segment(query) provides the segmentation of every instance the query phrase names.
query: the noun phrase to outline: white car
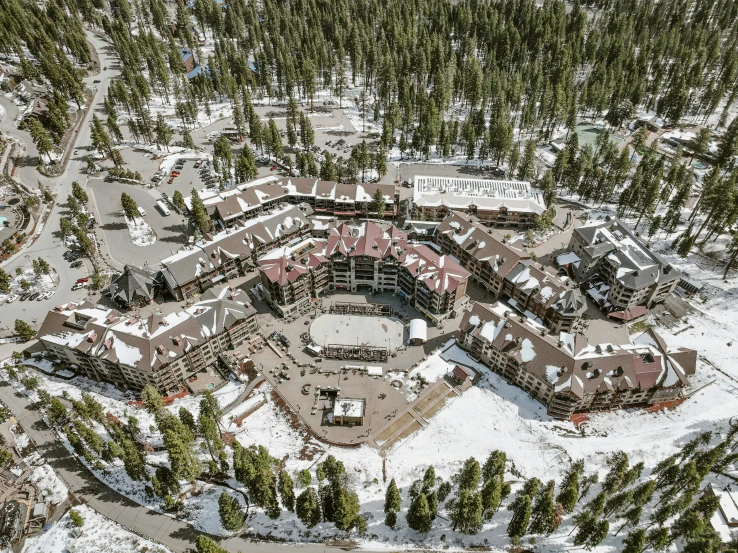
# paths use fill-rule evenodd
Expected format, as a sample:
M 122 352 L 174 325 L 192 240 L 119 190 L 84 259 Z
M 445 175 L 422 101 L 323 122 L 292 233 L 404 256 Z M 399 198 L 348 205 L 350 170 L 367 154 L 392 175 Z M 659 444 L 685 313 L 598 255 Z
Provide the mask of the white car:
M 77 282 L 79 283 L 75 283 L 72 288 L 73 291 L 78 290 L 82 288 L 84 288 L 88 286 L 88 283 L 86 282 Z
M 37 301 L 40 301 L 51 298 L 55 293 L 55 291 L 47 291 L 40 295 L 37 299 Z
M 17 300 L 19 296 L 14 294 L 12 294 L 6 299 L 6 303 L 11 303 Z

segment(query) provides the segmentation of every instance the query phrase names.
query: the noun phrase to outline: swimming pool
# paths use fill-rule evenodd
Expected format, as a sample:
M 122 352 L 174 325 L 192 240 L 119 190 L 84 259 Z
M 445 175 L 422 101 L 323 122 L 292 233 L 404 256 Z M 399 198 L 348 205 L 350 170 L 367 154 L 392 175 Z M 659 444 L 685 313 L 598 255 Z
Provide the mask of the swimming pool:
M 703 170 L 707 168 L 707 166 L 703 161 L 697 160 L 693 162 L 693 168 L 699 170 Z
M 603 126 L 595 124 L 580 124 L 575 127 L 575 131 L 578 136 L 579 147 L 588 144 L 594 148 L 597 137 L 600 133 L 605 132 L 610 133 L 610 139 L 614 141 L 622 141 L 622 138 L 612 134 L 609 130 L 605 129 Z
M 9 218 L 6 216 L 0 216 L 0 226 L 4 225 L 6 221 L 8 221 Z

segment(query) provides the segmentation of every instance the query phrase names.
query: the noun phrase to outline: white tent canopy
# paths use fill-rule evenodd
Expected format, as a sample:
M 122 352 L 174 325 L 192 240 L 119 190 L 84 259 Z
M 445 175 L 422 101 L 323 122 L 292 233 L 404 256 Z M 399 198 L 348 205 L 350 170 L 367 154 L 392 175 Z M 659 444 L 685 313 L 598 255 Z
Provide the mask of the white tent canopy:
M 409 339 L 411 344 L 417 342 L 421 343 L 425 343 L 427 339 L 427 324 L 425 320 L 421 319 L 413 319 L 410 321 L 409 334 Z

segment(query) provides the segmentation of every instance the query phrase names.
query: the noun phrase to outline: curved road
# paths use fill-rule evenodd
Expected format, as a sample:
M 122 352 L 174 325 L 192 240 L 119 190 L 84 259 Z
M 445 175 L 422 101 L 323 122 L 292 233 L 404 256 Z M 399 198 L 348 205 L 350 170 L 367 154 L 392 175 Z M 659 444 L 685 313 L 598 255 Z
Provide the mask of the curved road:
M 60 476 L 77 499 L 101 514 L 142 536 L 163 544 L 174 552 L 185 552 L 192 547 L 197 536 L 201 534 L 185 523 L 141 506 L 101 483 L 61 445 L 53 431 L 49 430 L 41 418 L 39 410 L 33 408 L 26 398 L 17 396 L 11 385 L 0 386 L 0 398 L 14 414 L 36 446 L 39 452 Z M 285 553 L 286 545 L 278 543 L 256 542 L 237 537 L 224 540 L 220 545 L 230 552 Z M 290 548 L 298 547 L 301 553 L 317 553 L 336 552 L 342 549 L 318 544 L 289 544 Z
M 85 503 L 101 514 L 140 535 L 163 544 L 174 552 L 184 552 L 190 549 L 199 533 L 188 524 L 143 507 L 101 483 L 60 444 L 55 433 L 47 428 L 38 411 L 31 406 L 26 398 L 17 395 L 12 386 L 0 386 L 0 398 L 21 423 L 40 453 L 61 477 L 78 500 Z M 61 176 L 53 178 L 41 177 L 34 167 L 23 167 L 18 172 L 19 181 L 35 189 L 37 181 L 51 188 L 57 200 L 37 241 L 6 262 L 3 268 L 12 273 L 16 267 L 30 264 L 29 258 L 43 257 L 56 269 L 60 277 L 60 284 L 54 297 L 46 301 L 20 302 L 2 305 L 2 327 L 8 327 L 16 317 L 38 326 L 49 310 L 60 303 L 83 299 L 86 294 L 84 290 L 72 292 L 71 287 L 76 279 L 89 273 L 85 267 L 73 271 L 63 257 L 64 247 L 57 235 L 60 218 L 66 216 L 66 210 L 59 205 L 71 192 L 71 183 L 75 180 L 86 187 L 87 178 L 83 171 L 87 164 L 70 156 L 66 169 Z M 109 67 L 96 75 L 85 79 L 89 87 L 96 87 L 90 108 L 77 128 L 77 134 L 69 150 L 90 144 L 90 121 L 95 110 L 102 100 L 114 71 L 110 69 L 114 61 L 107 42 L 88 31 L 87 38 L 99 54 L 101 67 Z M 22 141 L 26 147 L 26 155 L 32 157 L 38 154 L 29 134 L 14 127 L 19 114 L 18 106 L 0 95 L 0 101 L 6 112 L 0 124 L 1 131 Z M 276 543 L 253 542 L 236 536 L 220 543 L 229 552 L 284 553 L 286 545 Z M 324 553 L 340 549 L 317 544 L 289 544 L 306 553 Z M 12 343 L 0 349 L 14 349 Z M 92 80 L 101 81 L 93 85 Z
M 71 287 L 78 278 L 90 276 L 89 261 L 85 259 L 83 267 L 72 269 L 62 255 L 66 250 L 58 234 L 60 218 L 68 215 L 61 205 L 71 193 L 71 182 L 76 181 L 85 186 L 87 177 L 82 171 L 87 167 L 85 162 L 70 155 L 63 175 L 52 178 L 43 177 L 32 166 L 22 167 L 18 173 L 19 180 L 30 188 L 36 188 L 38 183 L 48 186 L 56 196 L 56 201 L 41 233 L 34 243 L 4 263 L 3 269 L 12 274 L 18 266 L 30 265 L 30 259 L 42 257 L 56 270 L 61 279 L 55 295 L 48 300 L 19 302 L 2 305 L 0 327 L 11 327 L 15 319 L 23 319 L 35 328 L 39 326 L 48 311 L 58 304 L 84 299 L 87 295 L 85 289 L 72 292 Z M 106 67 L 99 74 L 85 78 L 86 85 L 93 89 L 94 94 L 90 108 L 77 128 L 76 135 L 69 148 L 72 152 L 76 148 L 89 145 L 91 141 L 89 123 L 96 108 L 101 103 L 111 78 L 116 74 L 112 67 L 114 59 L 110 53 L 111 47 L 96 35 L 88 31 L 87 38 L 99 54 L 101 67 Z M 0 96 L 0 101 L 7 112 L 0 126 L 3 133 L 20 139 L 26 147 L 26 155 L 32 157 L 38 154 L 29 134 L 15 127 L 19 111 L 16 105 L 4 96 Z M 99 83 L 92 82 L 99 79 Z

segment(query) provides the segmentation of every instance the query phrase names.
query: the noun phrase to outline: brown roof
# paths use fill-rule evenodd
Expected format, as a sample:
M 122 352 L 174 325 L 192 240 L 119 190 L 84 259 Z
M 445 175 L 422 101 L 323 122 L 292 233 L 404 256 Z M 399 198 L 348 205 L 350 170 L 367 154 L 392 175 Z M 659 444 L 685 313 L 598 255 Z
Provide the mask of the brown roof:
M 540 325 L 534 325 L 524 317 L 513 315 L 511 310 L 506 313 L 504 304 L 487 304 L 475 303 L 470 311 L 464 313 L 459 329 L 490 343 L 559 391 L 569 391 L 579 397 L 591 393 L 636 387 L 648 389 L 658 385 L 670 385 L 666 374 L 670 368 L 665 357 L 657 347 L 645 342 L 619 345 L 612 344 L 590 345 L 580 336 L 563 332 L 556 336 L 551 336 Z M 690 350 L 684 350 L 684 359 L 691 358 Z
M 473 221 L 468 217 L 456 212 L 452 212 L 439 224 L 437 231 L 438 236 L 442 234 L 453 240 L 473 257 L 490 265 L 493 271 L 504 277 L 513 269 L 518 262 L 524 259 L 530 259 L 529 255 L 525 252 L 500 241 L 490 234 L 491 230 L 478 223 Z

